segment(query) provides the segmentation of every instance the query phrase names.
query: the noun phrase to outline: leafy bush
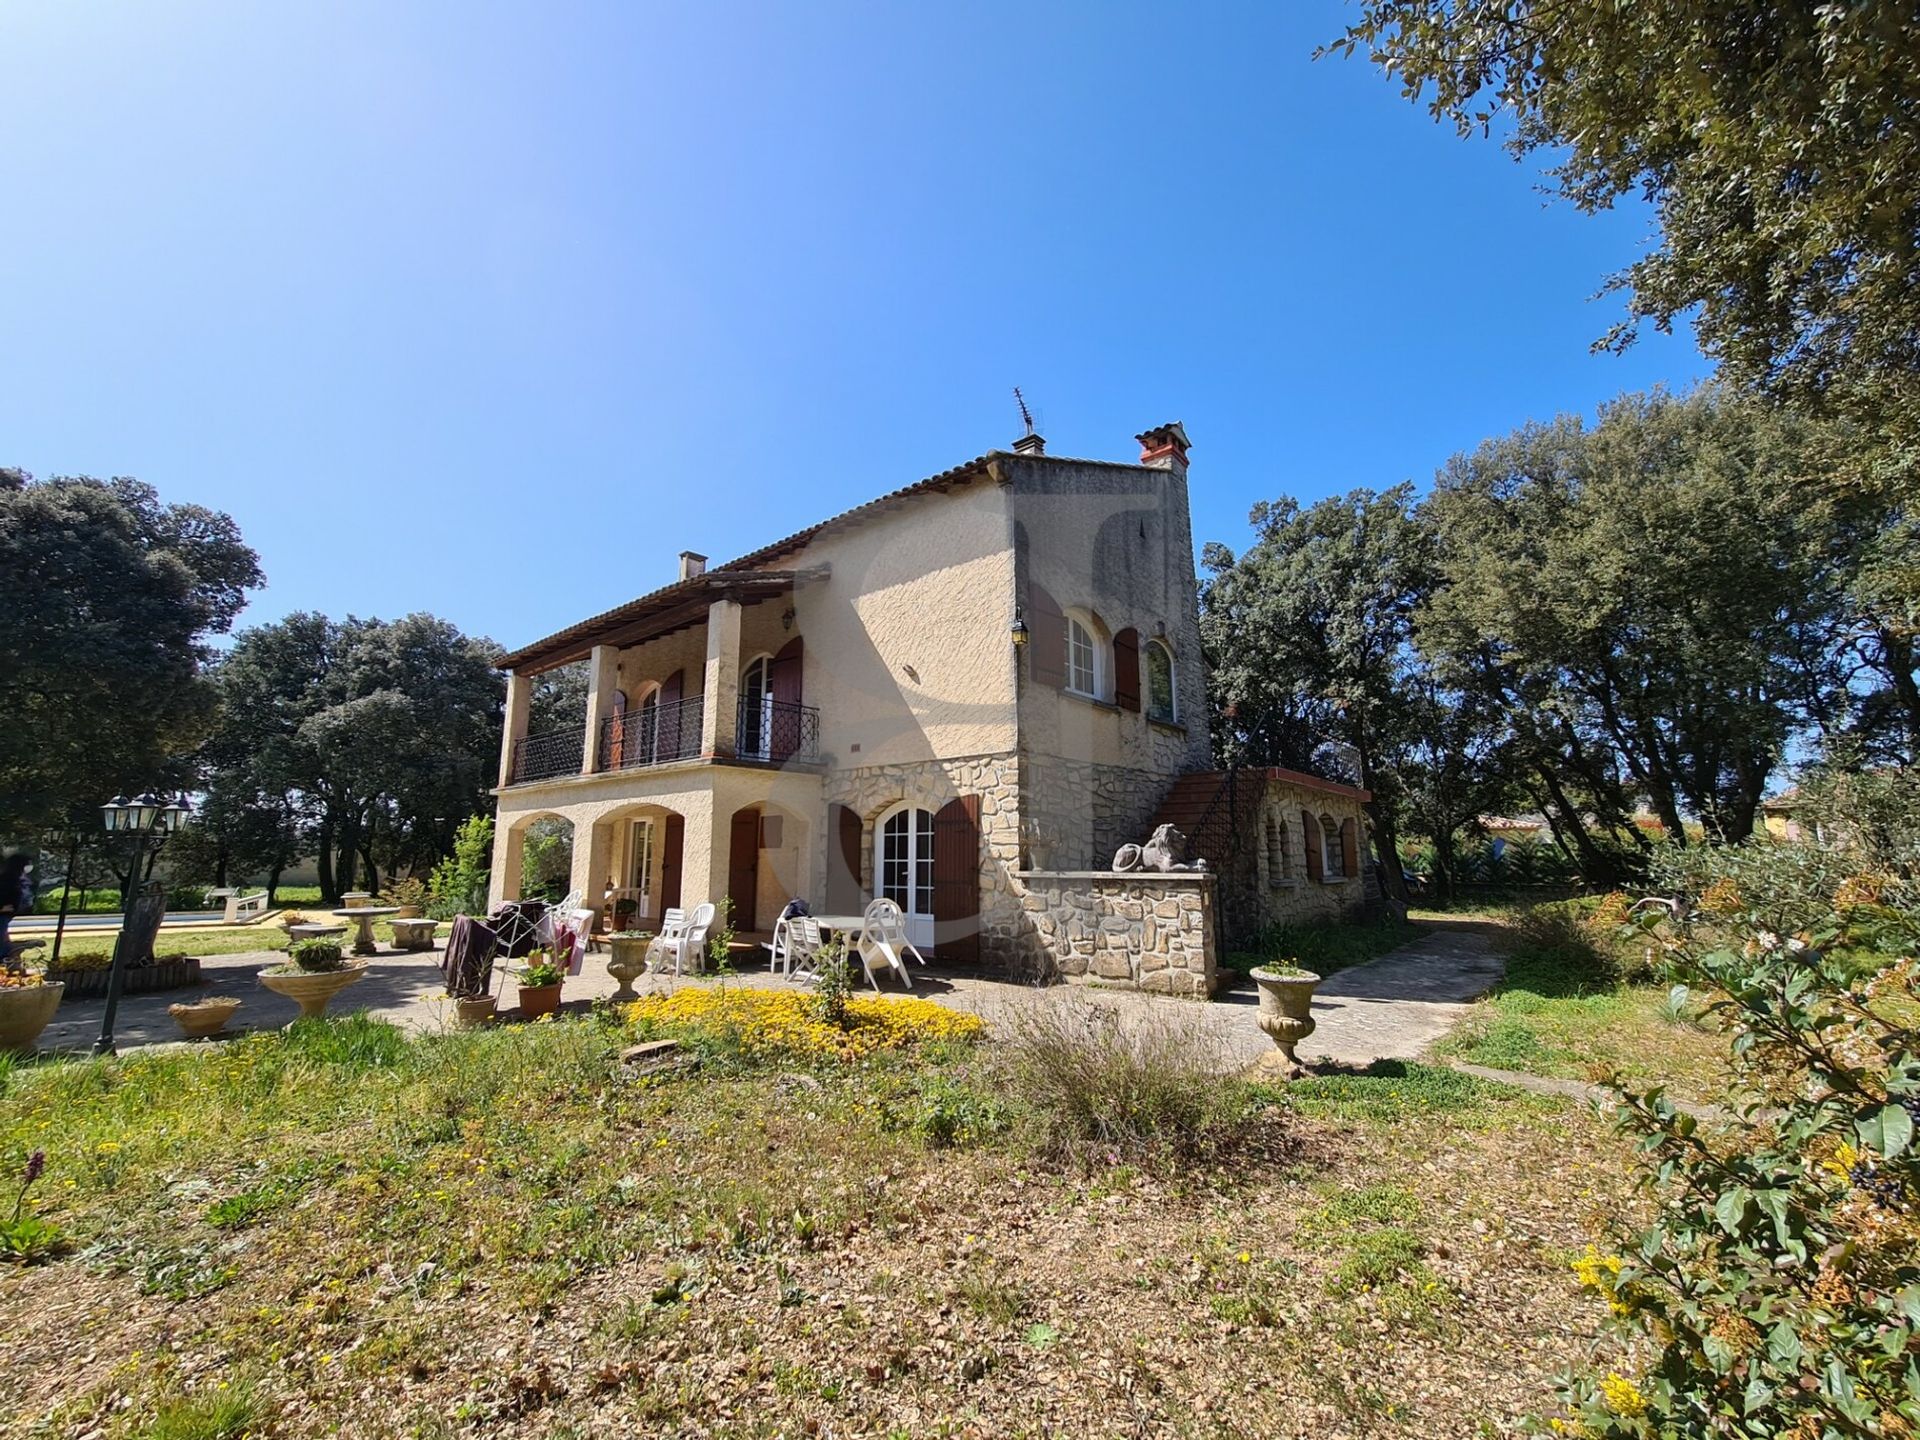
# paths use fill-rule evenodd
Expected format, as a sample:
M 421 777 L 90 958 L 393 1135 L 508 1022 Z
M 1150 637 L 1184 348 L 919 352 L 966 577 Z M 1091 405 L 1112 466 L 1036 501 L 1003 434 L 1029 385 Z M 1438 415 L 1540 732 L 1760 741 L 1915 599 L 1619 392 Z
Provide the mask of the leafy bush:
M 344 968 L 343 947 L 336 941 L 319 937 L 310 937 L 295 942 L 287 948 L 289 959 L 296 968 L 306 973 L 325 973 L 338 971 Z
M 881 1095 L 880 1112 L 882 1128 L 914 1134 L 932 1148 L 958 1148 L 976 1144 L 1004 1132 L 1011 1124 L 1011 1112 L 1005 1101 L 990 1088 L 965 1071 L 938 1069 L 910 1072 L 905 1085 Z
M 456 832 L 453 853 L 434 868 L 428 882 L 429 895 L 428 912 L 435 919 L 451 919 L 460 914 L 477 915 L 484 913 L 489 885 L 494 823 L 491 816 L 476 815 L 463 822 Z
M 1653 1222 L 1610 1254 L 1595 1249 L 1574 1266 L 1583 1285 L 1606 1300 L 1614 1325 L 1639 1335 L 1654 1357 L 1644 1374 L 1589 1375 L 1566 1386 L 1560 1431 L 1602 1437 L 1705 1436 L 1829 1437 L 1910 1435 L 1920 1423 L 1920 1167 L 1912 1144 L 1920 1100 L 1920 1034 L 1912 960 L 1862 982 L 1827 949 L 1846 934 L 1843 919 L 1830 915 L 1801 938 L 1773 928 L 1783 905 L 1801 903 L 1788 885 L 1763 894 L 1723 893 L 1716 900 L 1720 945 L 1678 944 L 1668 961 L 1678 980 L 1732 1033 L 1733 1121 L 1724 1131 L 1708 1129 L 1657 1090 L 1620 1094 L 1619 1124 L 1637 1142 L 1645 1181 L 1661 1200 Z
M 1226 1114 L 1222 1082 L 1215 1068 L 1216 1052 L 1198 1023 L 1155 1014 L 1128 1028 L 1112 1010 L 1073 1001 L 1039 1000 L 1008 1009 L 1004 1026 L 1009 1070 L 1014 1092 L 1038 1122 L 1037 1144 L 1047 1158 L 1084 1164 L 1095 1158 L 1181 1156 L 1194 1152 Z
M 424 907 L 427 903 L 429 895 L 427 884 L 414 876 L 391 880 L 379 896 L 382 904 L 399 907 Z

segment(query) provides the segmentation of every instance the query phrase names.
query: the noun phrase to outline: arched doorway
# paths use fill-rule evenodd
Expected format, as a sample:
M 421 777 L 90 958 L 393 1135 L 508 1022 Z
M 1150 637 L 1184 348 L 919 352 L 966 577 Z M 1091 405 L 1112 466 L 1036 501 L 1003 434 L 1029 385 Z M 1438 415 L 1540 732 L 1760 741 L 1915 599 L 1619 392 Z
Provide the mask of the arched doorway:
M 934 874 L 934 814 L 905 801 L 883 815 L 876 830 L 876 895 L 897 902 L 906 918 L 909 939 L 918 947 L 932 947 L 935 939 Z

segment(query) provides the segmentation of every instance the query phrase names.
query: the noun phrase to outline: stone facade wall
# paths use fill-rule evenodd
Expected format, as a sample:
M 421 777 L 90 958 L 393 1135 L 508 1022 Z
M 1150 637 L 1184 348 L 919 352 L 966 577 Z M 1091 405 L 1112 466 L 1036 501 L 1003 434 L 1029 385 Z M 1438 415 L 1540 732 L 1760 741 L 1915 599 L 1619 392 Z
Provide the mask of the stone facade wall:
M 1232 867 L 1221 871 L 1222 904 L 1232 913 L 1227 917 L 1230 947 L 1248 945 L 1261 928 L 1356 918 L 1378 899 L 1378 888 L 1372 877 L 1371 843 L 1362 802 L 1353 794 L 1339 794 L 1282 781 L 1267 784 L 1264 795 L 1240 817 L 1240 836 Z M 1315 877 L 1307 859 L 1307 833 L 1300 818 L 1303 810 L 1341 822 L 1351 820 L 1357 829 L 1358 874 Z
M 1029 860 L 1034 866 L 1063 871 L 1104 869 L 1122 844 L 1145 841 L 1149 824 L 1175 778 L 1122 765 L 1103 764 L 1050 756 L 1030 756 L 1022 773 L 1021 814 L 1028 818 L 1026 837 Z
M 990 966 L 1011 970 L 1026 960 L 1028 930 L 1014 876 L 1022 864 L 1020 824 L 1020 760 L 1016 754 L 1004 753 L 836 770 L 824 777 L 825 802 L 850 806 L 863 820 L 863 834 L 860 879 L 865 893 L 873 894 L 875 877 L 874 846 L 877 818 L 903 800 L 936 812 L 957 795 L 980 795 L 981 852 L 980 879 L 981 959 Z M 816 848 L 815 895 L 825 895 L 828 859 L 834 840 L 826 831 L 822 813 L 824 843 Z
M 1171 874 L 1025 871 L 1015 877 L 1023 892 L 1022 908 L 1031 930 L 1031 943 L 1051 958 L 1055 972 L 1068 978 L 1135 988 L 1151 993 L 1203 998 L 1211 994 L 1217 981 L 1214 886 L 1211 876 L 1189 872 Z

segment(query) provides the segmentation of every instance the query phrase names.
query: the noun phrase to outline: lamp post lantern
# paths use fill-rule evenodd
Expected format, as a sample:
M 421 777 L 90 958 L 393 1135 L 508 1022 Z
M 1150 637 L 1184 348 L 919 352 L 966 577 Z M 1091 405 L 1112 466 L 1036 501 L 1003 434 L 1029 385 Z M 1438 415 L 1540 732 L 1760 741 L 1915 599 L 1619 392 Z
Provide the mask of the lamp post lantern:
M 96 1055 L 115 1054 L 114 1032 L 118 1006 L 124 988 L 125 972 L 131 960 L 129 936 L 136 895 L 147 858 L 148 843 L 156 850 L 183 824 L 192 811 L 180 797 L 165 801 L 149 792 L 130 799 L 120 795 L 101 807 L 104 828 L 110 835 L 131 837 L 132 843 L 127 897 L 109 971 L 107 996 L 101 1031 L 93 1049 Z

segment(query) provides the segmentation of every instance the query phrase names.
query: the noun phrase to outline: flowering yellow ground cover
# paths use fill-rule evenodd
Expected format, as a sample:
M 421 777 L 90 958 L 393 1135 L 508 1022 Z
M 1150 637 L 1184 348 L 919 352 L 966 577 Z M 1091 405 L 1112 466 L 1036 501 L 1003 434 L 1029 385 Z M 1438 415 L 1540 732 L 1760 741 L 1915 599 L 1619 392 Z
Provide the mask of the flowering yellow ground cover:
M 844 1027 L 822 1017 L 818 997 L 804 992 L 740 987 L 721 988 L 689 987 L 669 995 L 644 997 L 625 1008 L 625 1016 L 632 1023 L 649 1022 L 667 1030 L 694 1029 L 727 1033 L 750 1055 L 784 1054 L 802 1058 L 855 1060 L 879 1051 L 901 1049 L 929 1041 L 976 1039 L 985 1029 L 979 1017 L 915 997 L 851 996 L 846 999 Z

